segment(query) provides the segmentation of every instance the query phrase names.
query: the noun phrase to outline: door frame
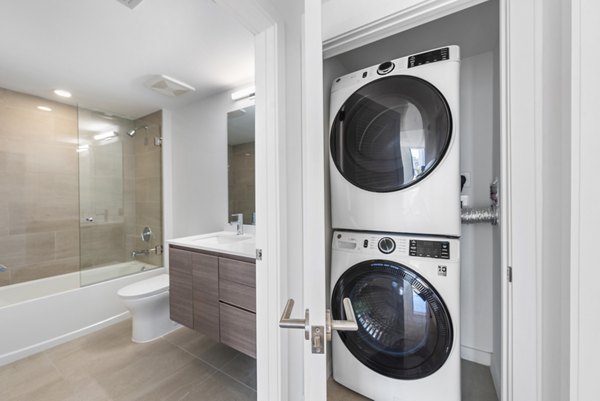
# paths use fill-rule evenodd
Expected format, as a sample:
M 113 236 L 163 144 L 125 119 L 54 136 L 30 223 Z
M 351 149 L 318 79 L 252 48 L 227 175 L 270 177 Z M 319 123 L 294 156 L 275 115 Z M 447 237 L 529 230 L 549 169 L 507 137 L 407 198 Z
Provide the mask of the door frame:
M 285 166 L 285 135 L 280 135 L 285 129 L 285 94 L 284 90 L 285 74 L 284 22 L 281 14 L 269 0 L 214 0 L 240 22 L 255 38 L 255 86 L 256 90 L 255 109 L 256 130 L 255 141 L 256 163 L 255 167 L 256 183 L 256 245 L 257 249 L 256 274 L 257 396 L 259 400 L 286 400 L 288 396 L 287 332 L 278 328 L 279 315 L 286 295 L 287 281 L 286 267 L 287 253 L 285 230 L 286 199 Z
M 501 401 L 528 399 L 539 400 L 541 396 L 541 352 L 539 341 L 541 330 L 542 229 L 541 196 L 543 178 L 541 173 L 542 147 L 542 91 L 540 54 L 542 41 L 541 0 L 499 0 L 500 33 L 500 95 L 501 175 L 500 179 L 501 193 L 501 266 L 502 366 L 500 374 Z M 333 56 L 475 5 L 481 1 L 461 0 L 449 2 L 445 0 L 422 1 L 418 7 L 401 11 L 366 26 L 360 27 L 327 40 L 325 46 L 326 56 Z M 518 304 L 520 308 L 513 308 L 512 304 Z
M 503 339 L 501 384 L 503 401 L 527 399 L 539 400 L 541 396 L 541 353 L 537 340 L 541 331 L 541 213 L 537 204 L 541 199 L 542 114 L 540 98 L 542 94 L 541 67 L 538 57 L 541 52 L 541 0 L 500 0 L 500 71 L 501 176 L 502 272 L 502 301 Z M 256 108 L 257 130 L 256 142 L 257 162 L 257 248 L 264 250 L 262 261 L 257 260 L 257 321 L 258 389 L 259 399 L 288 400 L 288 381 L 293 372 L 288 370 L 286 330 L 280 330 L 277 325 L 288 287 L 286 270 L 287 252 L 285 234 L 286 217 L 285 200 L 287 195 L 283 172 L 285 168 L 285 98 L 290 95 L 285 92 L 285 54 L 283 18 L 268 0 L 216 0 L 254 34 L 256 39 Z M 414 27 L 415 22 L 441 17 L 435 1 L 429 0 L 412 18 L 405 13 L 399 13 L 403 21 L 386 20 L 393 29 L 386 31 L 387 36 Z M 322 201 L 319 191 L 302 198 L 305 206 Z M 366 44 L 364 27 L 357 27 L 353 38 L 361 45 Z M 344 34 L 344 50 L 352 49 L 353 31 Z M 303 112 L 303 126 L 316 126 L 310 114 Z M 302 177 L 315 172 L 305 163 L 308 159 L 303 155 Z M 473 5 L 472 0 L 456 0 L 452 12 L 457 11 L 460 4 Z M 310 81 L 314 86 L 322 77 L 313 76 L 317 70 L 312 68 Z M 304 256 L 311 260 L 308 250 L 313 248 L 304 243 Z M 513 281 L 509 282 L 508 266 L 513 268 Z M 312 12 L 306 17 L 309 22 L 316 13 Z M 514 302 L 520 308 L 511 308 Z M 305 0 L 314 4 L 318 0 Z

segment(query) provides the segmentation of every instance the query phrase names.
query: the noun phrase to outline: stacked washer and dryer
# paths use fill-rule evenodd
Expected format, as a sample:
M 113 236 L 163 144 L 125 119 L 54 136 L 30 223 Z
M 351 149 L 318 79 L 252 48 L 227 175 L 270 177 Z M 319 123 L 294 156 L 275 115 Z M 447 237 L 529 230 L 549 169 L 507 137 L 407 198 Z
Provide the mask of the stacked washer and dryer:
M 355 332 L 334 332 L 332 342 L 334 380 L 343 385 L 376 401 L 460 401 L 460 340 L 459 336 L 460 268 L 460 189 L 458 120 L 460 55 L 458 46 L 448 46 L 389 61 L 337 78 L 332 85 L 330 127 L 330 167 L 332 222 L 334 233 L 332 244 L 331 305 L 333 319 L 345 319 L 343 300 L 348 297 L 353 305 L 359 329 Z

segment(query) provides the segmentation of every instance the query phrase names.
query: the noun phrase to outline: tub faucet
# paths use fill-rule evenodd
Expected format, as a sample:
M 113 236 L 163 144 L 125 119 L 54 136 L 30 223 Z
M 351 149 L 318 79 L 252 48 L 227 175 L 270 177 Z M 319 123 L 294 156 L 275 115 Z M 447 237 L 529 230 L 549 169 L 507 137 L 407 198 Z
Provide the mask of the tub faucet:
M 131 258 L 134 259 L 138 256 L 145 255 L 149 255 L 149 250 L 147 249 L 143 250 L 141 250 L 139 251 L 133 250 L 131 253 Z
M 238 214 L 234 214 L 230 215 L 233 217 L 237 217 L 235 221 L 232 221 L 232 225 L 234 223 L 236 223 L 237 235 L 243 235 L 243 214 L 241 213 L 236 213 Z
M 134 259 L 138 256 L 144 255 L 149 256 L 151 252 L 157 255 L 161 255 L 163 252 L 163 246 L 161 245 L 156 245 L 155 247 L 148 249 L 138 250 L 140 251 L 133 250 L 131 253 L 131 258 Z

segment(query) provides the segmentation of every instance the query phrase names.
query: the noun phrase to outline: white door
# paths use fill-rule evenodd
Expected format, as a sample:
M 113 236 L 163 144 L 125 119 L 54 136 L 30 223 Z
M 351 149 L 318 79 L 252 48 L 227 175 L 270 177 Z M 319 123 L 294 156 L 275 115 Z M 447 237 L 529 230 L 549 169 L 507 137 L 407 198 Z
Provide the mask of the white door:
M 302 71 L 302 178 L 303 234 L 303 305 L 298 305 L 294 308 L 295 301 L 289 300 L 284 309 L 280 323 L 282 329 L 299 329 L 305 331 L 303 348 L 304 370 L 304 400 L 323 401 L 327 400 L 327 353 L 330 352 L 327 333 L 337 329 L 348 330 L 357 330 L 356 321 L 331 321 L 325 304 L 328 294 L 326 279 L 326 249 L 331 239 L 326 237 L 325 188 L 325 160 L 323 132 L 323 60 L 321 23 L 314 23 L 321 20 L 321 0 L 305 0 L 302 39 L 303 50 Z M 345 300 L 346 315 L 354 317 L 350 301 Z

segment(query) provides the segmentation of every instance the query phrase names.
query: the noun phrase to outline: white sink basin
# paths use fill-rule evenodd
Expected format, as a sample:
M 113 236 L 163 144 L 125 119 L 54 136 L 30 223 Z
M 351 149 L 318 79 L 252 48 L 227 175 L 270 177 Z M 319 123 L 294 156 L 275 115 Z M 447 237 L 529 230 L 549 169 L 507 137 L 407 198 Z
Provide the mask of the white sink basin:
M 249 240 L 253 238 L 252 236 L 231 234 L 219 234 L 211 236 L 205 237 L 191 241 L 200 245 L 221 245 L 232 244 L 240 242 Z

